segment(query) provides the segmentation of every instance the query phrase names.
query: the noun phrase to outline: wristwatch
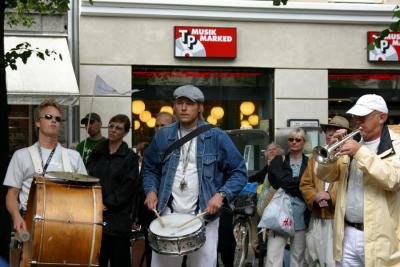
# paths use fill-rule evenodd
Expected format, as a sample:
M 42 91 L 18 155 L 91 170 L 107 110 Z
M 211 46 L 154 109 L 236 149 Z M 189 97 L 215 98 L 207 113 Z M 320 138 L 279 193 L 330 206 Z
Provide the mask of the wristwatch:
M 217 192 L 225 199 L 226 197 L 226 193 L 222 191 Z

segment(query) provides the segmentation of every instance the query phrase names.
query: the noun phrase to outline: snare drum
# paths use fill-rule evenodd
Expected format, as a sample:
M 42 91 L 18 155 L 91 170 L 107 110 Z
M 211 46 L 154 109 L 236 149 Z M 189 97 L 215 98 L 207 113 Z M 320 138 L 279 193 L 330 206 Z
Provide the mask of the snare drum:
M 173 213 L 173 214 L 166 215 L 161 217 L 165 226 L 162 227 L 158 219 L 153 220 L 150 226 L 148 235 L 149 239 L 149 243 L 152 249 L 159 254 L 168 255 L 186 255 L 199 249 L 204 245 L 206 238 L 204 225 L 201 219 L 198 218 L 186 225 L 178 228 L 177 226 L 189 220 L 193 219 L 194 215 Z

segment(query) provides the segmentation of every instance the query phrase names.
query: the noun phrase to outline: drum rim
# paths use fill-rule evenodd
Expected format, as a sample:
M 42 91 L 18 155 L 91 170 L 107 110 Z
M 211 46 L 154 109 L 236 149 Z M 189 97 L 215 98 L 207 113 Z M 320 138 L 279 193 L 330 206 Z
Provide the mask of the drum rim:
M 198 231 L 192 233 L 190 237 L 191 237 L 202 240 L 202 242 L 197 246 L 190 250 L 177 252 L 167 252 L 159 249 L 159 247 L 157 247 L 153 244 L 158 242 L 159 241 L 181 241 L 188 238 L 188 234 L 185 239 L 183 236 L 182 236 L 178 238 L 171 238 L 173 240 L 169 240 L 170 238 L 165 238 L 161 239 L 160 236 L 158 236 L 154 234 L 149 231 L 148 234 L 149 240 L 149 244 L 152 249 L 159 254 L 164 255 L 186 255 L 194 252 L 198 250 L 202 247 L 203 247 L 206 241 L 206 232 L 205 227 L 201 227 Z
M 169 236 L 161 235 L 154 233 L 151 229 L 151 225 L 157 221 L 157 219 L 154 219 L 150 224 L 148 228 L 148 232 L 149 234 L 151 233 L 157 236 L 158 236 L 166 238 L 170 238 L 175 239 L 176 237 L 177 236 L 173 237 Z M 204 221 L 199 218 L 200 219 L 198 219 L 201 223 L 200 227 L 193 232 L 185 235 L 181 235 L 181 237 L 186 237 L 198 232 L 199 231 L 205 227 Z M 172 212 L 171 214 L 164 215 L 160 218 L 172 216 L 174 215 Z M 194 219 L 195 215 L 189 214 L 182 214 L 184 215 L 189 215 L 193 217 Z M 180 214 L 181 216 L 181 213 L 179 213 Z M 176 212 L 175 214 L 177 214 Z

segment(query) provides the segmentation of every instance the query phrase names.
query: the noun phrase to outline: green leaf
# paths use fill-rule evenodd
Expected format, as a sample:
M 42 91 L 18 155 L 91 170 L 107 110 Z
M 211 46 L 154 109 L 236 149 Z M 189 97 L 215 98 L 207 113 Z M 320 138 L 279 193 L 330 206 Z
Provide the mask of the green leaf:
M 375 46 L 376 45 L 372 42 L 373 43 L 369 43 L 367 47 L 368 50 L 374 50 Z

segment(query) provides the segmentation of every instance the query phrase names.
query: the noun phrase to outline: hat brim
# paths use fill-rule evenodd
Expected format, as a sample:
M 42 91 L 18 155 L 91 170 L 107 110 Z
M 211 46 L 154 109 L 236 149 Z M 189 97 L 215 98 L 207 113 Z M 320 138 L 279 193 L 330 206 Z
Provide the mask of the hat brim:
M 83 124 L 87 124 L 88 120 L 88 118 L 84 118 L 82 119 L 81 119 L 80 123 Z
M 320 124 L 320 128 L 324 131 L 327 129 L 325 128 L 332 127 L 339 129 L 345 129 L 349 132 L 353 131 L 349 128 L 345 127 L 341 125 L 335 124 Z
M 365 116 L 372 112 L 373 110 L 364 106 L 355 104 L 350 110 L 349 109 L 346 113 L 358 116 Z

